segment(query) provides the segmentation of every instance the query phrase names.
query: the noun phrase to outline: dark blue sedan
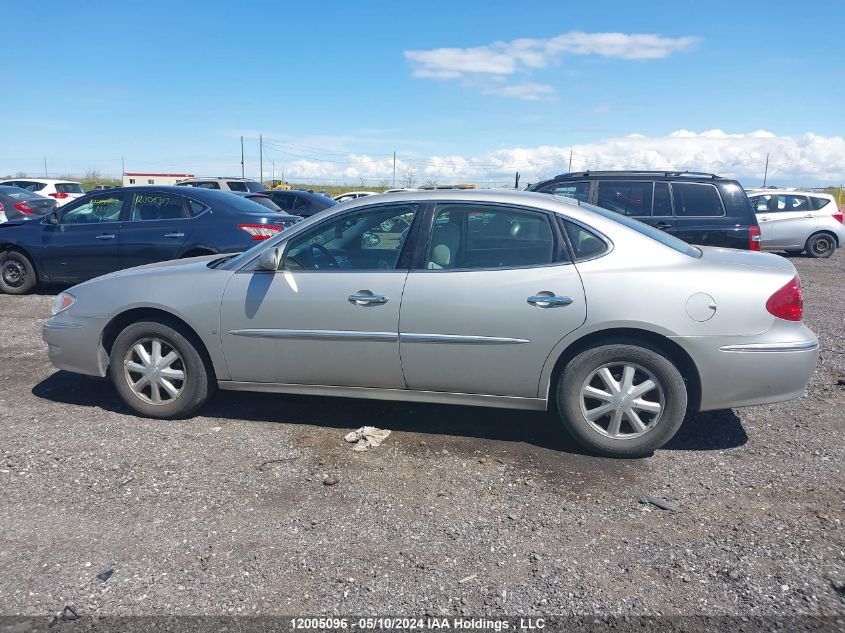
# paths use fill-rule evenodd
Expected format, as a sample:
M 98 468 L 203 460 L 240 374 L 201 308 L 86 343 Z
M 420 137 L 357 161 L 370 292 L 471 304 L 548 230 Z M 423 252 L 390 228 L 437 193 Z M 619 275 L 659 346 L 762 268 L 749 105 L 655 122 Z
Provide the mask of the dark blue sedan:
M 39 283 L 76 283 L 117 270 L 167 260 L 220 253 L 241 252 L 257 241 L 270 237 L 299 221 L 300 217 L 273 211 L 247 199 L 223 191 L 175 187 L 129 187 L 91 193 L 63 206 L 40 221 L 11 221 L 0 225 L 0 290 L 9 294 L 25 294 Z

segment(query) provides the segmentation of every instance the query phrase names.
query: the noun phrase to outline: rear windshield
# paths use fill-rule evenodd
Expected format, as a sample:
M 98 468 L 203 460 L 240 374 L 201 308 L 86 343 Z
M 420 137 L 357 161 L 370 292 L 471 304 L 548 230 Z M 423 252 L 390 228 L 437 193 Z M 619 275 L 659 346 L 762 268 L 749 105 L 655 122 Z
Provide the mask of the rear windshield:
M 228 194 L 226 201 L 226 204 L 230 206 L 237 211 L 255 214 L 267 215 L 269 210 L 263 206 L 256 200 L 236 195 Z
M 272 201 L 269 197 L 261 196 L 257 196 L 253 197 L 247 197 L 251 201 L 257 203 L 275 212 L 280 212 L 281 208 Z
M 651 238 L 672 249 L 678 252 L 694 258 L 700 258 L 702 254 L 701 250 L 665 232 L 626 216 L 589 204 L 581 203 L 580 206 L 608 219 L 623 225 L 641 234 Z
M 58 193 L 75 194 L 75 193 L 82 194 L 84 193 L 80 183 L 56 183 L 55 187 Z
M 246 190 L 250 192 L 257 192 L 264 191 L 265 187 L 260 183 L 253 181 L 247 181 L 242 183 L 246 186 Z

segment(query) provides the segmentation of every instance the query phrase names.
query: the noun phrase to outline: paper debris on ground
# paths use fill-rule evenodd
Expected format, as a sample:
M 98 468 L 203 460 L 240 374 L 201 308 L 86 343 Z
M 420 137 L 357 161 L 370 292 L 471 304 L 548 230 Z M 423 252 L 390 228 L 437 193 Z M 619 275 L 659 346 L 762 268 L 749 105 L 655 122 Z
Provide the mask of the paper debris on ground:
M 347 442 L 354 443 L 353 451 L 362 452 L 377 447 L 391 434 L 391 430 L 385 430 L 370 426 L 365 426 L 347 434 L 344 438 Z

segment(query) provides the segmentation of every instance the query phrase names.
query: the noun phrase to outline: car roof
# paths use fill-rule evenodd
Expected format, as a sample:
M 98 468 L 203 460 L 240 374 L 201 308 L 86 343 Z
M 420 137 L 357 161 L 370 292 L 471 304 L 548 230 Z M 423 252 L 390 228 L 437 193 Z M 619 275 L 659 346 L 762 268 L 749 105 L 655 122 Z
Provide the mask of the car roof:
M 508 189 L 483 189 L 469 190 L 452 189 L 448 190 L 421 190 L 379 194 L 377 197 L 362 197 L 339 204 L 346 208 L 361 207 L 392 202 L 413 202 L 442 201 L 490 203 L 505 203 L 517 205 L 522 205 L 556 211 L 577 210 L 581 205 L 579 201 L 574 199 L 542 193 Z
M 826 192 L 810 191 L 787 188 L 750 188 L 745 190 L 748 195 L 784 194 L 782 195 L 791 194 L 806 195 L 810 196 L 823 197 L 828 199 L 835 200 L 834 196 Z
M 51 179 L 32 177 L 11 177 L 0 180 L 0 183 L 12 181 L 28 181 L 49 184 L 81 184 L 80 182 L 76 181 L 56 179 Z
M 204 181 L 229 181 L 252 182 L 259 182 L 249 178 L 233 177 L 191 177 L 178 181 L 181 182 Z

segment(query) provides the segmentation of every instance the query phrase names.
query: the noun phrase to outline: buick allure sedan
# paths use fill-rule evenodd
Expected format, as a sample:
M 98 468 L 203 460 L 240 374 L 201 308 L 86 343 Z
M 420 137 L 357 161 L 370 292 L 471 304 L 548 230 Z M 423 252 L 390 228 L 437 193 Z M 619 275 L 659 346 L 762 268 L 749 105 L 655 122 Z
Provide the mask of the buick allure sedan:
M 801 286 L 792 263 L 775 255 L 693 246 L 632 219 L 576 201 L 536 193 L 449 190 L 399 193 L 347 202 L 311 218 L 237 256 L 212 256 L 147 265 L 100 277 L 60 294 L 42 331 L 53 363 L 61 369 L 109 378 L 127 405 L 141 415 L 159 418 L 187 417 L 199 410 L 216 388 L 444 403 L 556 411 L 571 434 L 586 448 L 603 455 L 642 456 L 667 443 L 689 412 L 770 403 L 801 394 L 817 362 L 817 338 L 802 322 Z

